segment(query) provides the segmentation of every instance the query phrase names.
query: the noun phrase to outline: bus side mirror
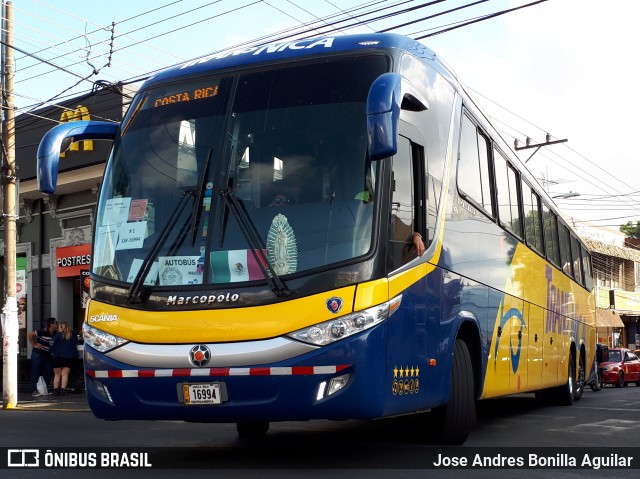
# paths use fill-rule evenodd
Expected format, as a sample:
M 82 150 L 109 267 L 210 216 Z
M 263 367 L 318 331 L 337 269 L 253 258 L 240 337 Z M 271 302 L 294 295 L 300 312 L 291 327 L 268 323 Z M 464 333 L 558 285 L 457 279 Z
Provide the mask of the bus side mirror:
M 395 155 L 397 150 L 398 127 L 401 110 L 416 111 L 422 111 L 428 109 L 428 101 L 413 86 L 408 80 L 397 73 L 385 73 L 377 78 L 373 83 L 369 91 L 366 108 L 367 120 L 367 133 L 369 157 L 373 160 L 377 160 Z
M 40 142 L 37 153 L 37 181 L 39 190 L 50 195 L 56 190 L 60 153 L 68 148 L 71 143 L 82 140 L 114 140 L 119 124 L 110 122 L 88 121 L 75 121 L 58 125 L 47 132 Z

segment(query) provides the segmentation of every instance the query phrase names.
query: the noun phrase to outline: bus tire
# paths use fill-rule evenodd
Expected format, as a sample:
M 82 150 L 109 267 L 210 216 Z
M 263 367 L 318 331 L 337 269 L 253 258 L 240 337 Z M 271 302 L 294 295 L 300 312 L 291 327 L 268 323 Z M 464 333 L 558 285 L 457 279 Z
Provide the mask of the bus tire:
M 245 422 L 237 422 L 237 430 L 238 436 L 242 439 L 247 439 L 247 440 L 264 438 L 269 429 L 269 421 L 249 421 Z
M 555 402 L 559 405 L 566 406 L 570 406 L 574 401 L 576 385 L 575 376 L 575 362 L 574 358 L 571 354 L 569 358 L 567 383 L 555 389 Z
M 583 395 L 585 383 L 585 362 L 583 354 L 580 354 L 578 366 L 578 372 L 576 380 L 575 388 L 574 393 L 574 401 L 579 401 Z
M 597 368 L 596 366 L 595 371 L 594 378 L 590 385 L 592 391 L 596 392 L 601 390 L 602 386 L 599 373 Z
M 452 364 L 449 401 L 445 406 L 440 407 L 433 411 L 436 427 L 437 441 L 441 443 L 458 445 L 464 443 L 468 436 L 476 416 L 475 387 L 473 369 L 469 349 L 463 340 L 457 339 L 455 343 Z

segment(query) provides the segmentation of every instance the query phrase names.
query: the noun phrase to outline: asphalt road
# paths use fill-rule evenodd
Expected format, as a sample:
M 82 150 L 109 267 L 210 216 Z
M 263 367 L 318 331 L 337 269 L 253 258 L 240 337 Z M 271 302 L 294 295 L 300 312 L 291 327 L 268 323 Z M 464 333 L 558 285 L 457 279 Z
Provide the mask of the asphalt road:
M 208 469 L 216 477 L 330 477 L 335 478 L 374 477 L 498 478 L 529 477 L 559 478 L 608 477 L 623 478 L 640 476 L 640 388 L 632 385 L 621 389 L 608 387 L 598 393 L 586 390 L 581 400 L 570 407 L 543 406 L 531 395 L 521 395 L 480 402 L 478 413 L 478 421 L 464 446 L 456 448 L 439 447 L 436 440 L 424 439 L 425 421 L 413 416 L 377 421 L 320 421 L 273 423 L 265 441 L 247 442 L 239 441 L 234 424 L 193 424 L 178 422 L 107 422 L 95 419 L 88 410 L 82 396 L 35 401 L 25 400 L 14 410 L 0 410 L 0 448 L 41 448 L 66 454 L 90 451 L 100 455 L 101 451 L 149 452 L 153 469 L 122 470 L 108 469 L 86 471 L 71 467 L 42 470 L 13 468 L 0 470 L 2 479 L 33 477 L 88 477 L 140 477 L 151 478 L 183 476 L 196 468 Z M 613 453 L 617 454 L 615 469 L 571 467 L 570 456 L 581 462 L 586 453 L 590 460 L 610 460 Z M 505 461 L 530 461 L 529 454 L 551 463 L 537 469 L 509 468 Z M 435 468 L 434 462 L 461 462 L 465 457 L 472 463 L 473 459 L 486 462 L 486 466 Z M 632 456 L 631 469 L 620 461 Z M 552 461 L 567 468 L 554 468 Z M 503 466 L 491 467 L 501 461 Z

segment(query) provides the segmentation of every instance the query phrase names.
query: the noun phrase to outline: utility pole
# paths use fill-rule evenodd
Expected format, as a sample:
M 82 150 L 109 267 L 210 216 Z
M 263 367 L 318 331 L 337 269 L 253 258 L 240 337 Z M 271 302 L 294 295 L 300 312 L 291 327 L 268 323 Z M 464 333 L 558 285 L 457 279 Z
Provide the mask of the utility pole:
M 5 272 L 5 285 L 6 299 L 2 315 L 3 363 L 3 409 L 14 408 L 17 404 L 17 365 L 18 343 L 18 323 L 16 289 L 16 245 L 17 239 L 16 230 L 17 214 L 15 151 L 15 133 L 14 88 L 13 15 L 12 2 L 8 1 L 3 4 L 5 26 L 2 32 L 5 32 L 3 67 L 3 87 L 4 123 L 2 131 L 2 143 L 5 160 L 2 167 L 2 180 L 4 196 L 4 210 L 3 215 L 5 231 L 5 250 L 4 254 Z

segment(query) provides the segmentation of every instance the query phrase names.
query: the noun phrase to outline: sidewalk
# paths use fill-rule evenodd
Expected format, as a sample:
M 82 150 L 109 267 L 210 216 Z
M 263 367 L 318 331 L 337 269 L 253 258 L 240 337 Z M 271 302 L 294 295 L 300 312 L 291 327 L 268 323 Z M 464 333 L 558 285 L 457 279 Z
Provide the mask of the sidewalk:
M 91 412 L 87 402 L 86 395 L 83 390 L 82 392 L 61 396 L 53 396 L 53 395 L 34 397 L 29 393 L 18 393 L 18 404 L 11 410 L 27 410 L 50 411 L 73 412 Z

